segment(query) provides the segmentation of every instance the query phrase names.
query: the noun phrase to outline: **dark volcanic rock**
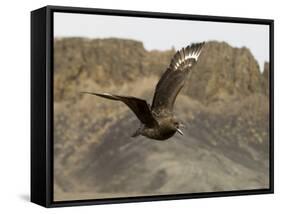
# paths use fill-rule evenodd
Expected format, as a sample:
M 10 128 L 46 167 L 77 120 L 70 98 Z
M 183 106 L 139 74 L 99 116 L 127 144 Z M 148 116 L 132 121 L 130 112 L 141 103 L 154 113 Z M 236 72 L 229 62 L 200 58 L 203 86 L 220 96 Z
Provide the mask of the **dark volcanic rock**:
M 247 114 L 242 118 L 238 113 L 248 108 L 248 102 L 235 105 L 239 110 L 231 115 L 213 114 L 202 111 L 192 120 L 180 117 L 189 124 L 184 131 L 184 136 L 177 135 L 165 141 L 155 141 L 144 137 L 132 138 L 130 136 L 138 126 L 138 122 L 132 114 L 126 115 L 111 126 L 101 142 L 89 152 L 84 161 L 84 165 L 78 171 L 80 182 L 91 188 L 95 188 L 98 194 L 106 194 L 113 196 L 164 194 L 198 192 L 205 192 L 243 189 L 268 186 L 268 174 L 269 166 L 268 157 L 269 147 L 267 133 L 268 125 L 263 122 L 267 114 L 267 108 L 263 109 L 264 116 L 252 119 L 252 115 Z M 255 104 L 256 100 L 263 103 L 263 97 L 250 97 L 250 104 Z

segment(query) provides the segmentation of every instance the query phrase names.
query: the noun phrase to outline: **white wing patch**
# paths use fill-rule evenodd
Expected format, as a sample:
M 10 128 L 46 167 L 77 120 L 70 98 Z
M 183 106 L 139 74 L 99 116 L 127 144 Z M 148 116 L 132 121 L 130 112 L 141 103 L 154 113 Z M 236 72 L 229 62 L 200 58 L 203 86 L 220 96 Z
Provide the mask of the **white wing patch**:
M 184 70 L 191 67 L 198 61 L 198 57 L 200 56 L 202 49 L 205 43 L 206 42 L 202 42 L 202 43 L 191 44 L 185 48 L 183 48 L 175 54 L 171 62 L 170 67 L 170 68 L 174 70 L 178 70 L 179 69 Z M 192 60 L 193 59 L 195 60 Z

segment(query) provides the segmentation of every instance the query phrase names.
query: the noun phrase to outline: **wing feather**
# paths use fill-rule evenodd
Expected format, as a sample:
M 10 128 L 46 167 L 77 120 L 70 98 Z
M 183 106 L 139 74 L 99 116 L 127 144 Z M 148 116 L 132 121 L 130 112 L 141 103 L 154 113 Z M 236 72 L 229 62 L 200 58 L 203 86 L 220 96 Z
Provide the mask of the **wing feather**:
M 151 112 L 150 106 L 148 104 L 145 100 L 134 97 L 128 96 L 123 96 L 106 93 L 101 93 L 85 92 L 81 92 L 87 94 L 94 95 L 113 100 L 120 101 L 121 101 L 127 105 L 135 114 L 140 121 L 145 124 L 149 127 L 153 127 L 153 126 L 157 125 L 157 122 L 153 116 Z
M 196 63 L 204 45 L 204 41 L 203 43 L 196 43 L 181 49 L 181 50 L 176 52 L 176 53 L 172 59 L 170 65 L 160 79 L 156 87 L 153 100 L 152 106 L 152 110 L 156 112 L 161 112 L 165 110 L 172 113 L 174 104 L 177 96 L 180 91 L 184 85 L 186 76 L 192 68 Z

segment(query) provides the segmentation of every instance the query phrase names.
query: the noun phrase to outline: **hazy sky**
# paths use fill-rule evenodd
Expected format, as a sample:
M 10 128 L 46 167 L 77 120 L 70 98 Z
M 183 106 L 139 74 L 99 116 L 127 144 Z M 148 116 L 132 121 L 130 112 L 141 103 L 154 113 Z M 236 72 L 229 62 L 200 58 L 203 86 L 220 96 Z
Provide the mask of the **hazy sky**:
M 249 48 L 263 69 L 264 61 L 269 61 L 269 25 L 242 24 L 199 21 L 177 20 L 162 19 L 113 16 L 95 15 L 67 13 L 60 13 L 56 12 L 54 15 L 54 37 L 73 37 L 104 38 L 113 37 L 135 39 L 143 42 L 144 46 L 147 50 L 157 49 L 162 50 L 170 49 L 172 47 L 179 49 L 191 43 L 211 40 L 224 41 L 235 47 L 241 47 L 245 46 Z

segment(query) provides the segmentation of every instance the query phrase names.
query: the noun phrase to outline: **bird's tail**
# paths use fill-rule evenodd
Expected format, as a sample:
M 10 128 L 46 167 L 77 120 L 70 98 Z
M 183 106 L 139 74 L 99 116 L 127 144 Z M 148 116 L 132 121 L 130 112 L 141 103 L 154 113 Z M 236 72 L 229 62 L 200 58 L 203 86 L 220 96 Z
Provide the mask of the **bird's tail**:
M 201 53 L 203 47 L 205 43 L 206 42 L 201 42 L 203 43 L 198 43 L 192 44 L 176 52 L 176 53 L 174 56 L 171 61 L 170 68 L 173 70 L 182 70 L 189 69 L 197 62 L 198 58 Z

